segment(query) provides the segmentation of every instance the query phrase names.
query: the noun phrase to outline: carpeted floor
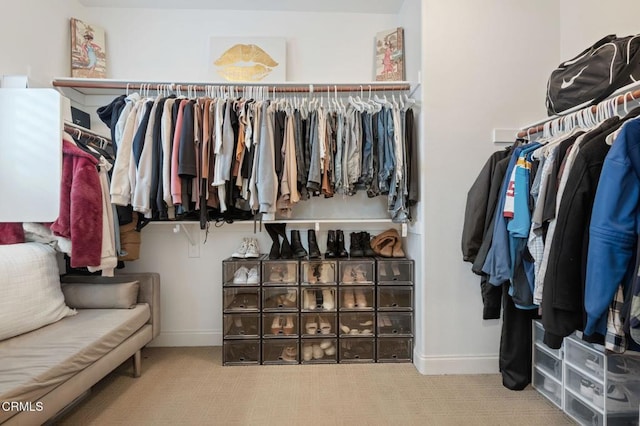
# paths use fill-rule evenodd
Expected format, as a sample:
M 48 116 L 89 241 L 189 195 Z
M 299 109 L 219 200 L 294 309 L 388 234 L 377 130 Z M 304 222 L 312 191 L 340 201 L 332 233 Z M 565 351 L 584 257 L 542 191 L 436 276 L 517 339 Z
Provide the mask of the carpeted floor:
M 518 393 L 502 387 L 500 375 L 469 375 L 421 376 L 412 364 L 362 364 L 222 367 L 220 347 L 148 348 L 143 350 L 142 375 L 138 380 L 131 377 L 132 367 L 130 362 L 125 363 L 96 385 L 90 395 L 59 421 L 60 425 L 368 425 L 562 425 L 575 423 L 530 387 Z

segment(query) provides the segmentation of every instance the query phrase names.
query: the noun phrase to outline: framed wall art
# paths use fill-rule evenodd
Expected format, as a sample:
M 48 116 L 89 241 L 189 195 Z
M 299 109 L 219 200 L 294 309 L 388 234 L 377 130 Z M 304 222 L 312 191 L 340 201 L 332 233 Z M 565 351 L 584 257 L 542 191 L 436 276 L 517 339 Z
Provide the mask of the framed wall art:
M 401 81 L 405 80 L 404 45 L 404 39 L 403 28 L 399 27 L 393 29 L 380 32 L 376 34 L 375 45 L 375 81 Z
M 83 78 L 106 78 L 106 60 L 105 33 L 103 29 L 97 26 L 88 24 L 76 18 L 71 18 L 71 76 Z
M 210 37 L 209 70 L 215 80 L 238 82 L 286 82 L 286 42 L 285 38 L 269 37 Z

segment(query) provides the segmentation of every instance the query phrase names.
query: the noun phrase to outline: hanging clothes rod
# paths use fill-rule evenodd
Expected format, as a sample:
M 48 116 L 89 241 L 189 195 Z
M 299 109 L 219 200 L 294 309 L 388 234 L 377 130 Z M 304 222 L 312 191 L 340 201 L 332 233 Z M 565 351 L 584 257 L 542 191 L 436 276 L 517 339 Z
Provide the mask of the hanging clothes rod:
M 407 91 L 411 90 L 411 84 L 407 82 L 369 82 L 361 84 L 345 84 L 341 83 L 331 84 L 327 83 L 319 84 L 311 83 L 307 84 L 303 83 L 235 83 L 231 82 L 201 83 L 146 82 L 142 81 L 132 82 L 94 79 L 57 79 L 52 82 L 53 87 L 81 89 L 104 89 L 139 90 L 143 88 L 153 90 L 169 87 L 172 91 L 179 87 L 184 91 L 190 87 L 198 91 L 204 91 L 209 87 L 234 87 L 238 88 L 249 87 L 269 87 L 269 92 L 284 93 L 313 93 L 340 92 Z
M 538 133 L 543 131 L 545 123 L 555 120 L 562 120 L 564 116 L 559 116 L 550 118 L 541 124 L 524 129 L 516 134 L 518 138 L 521 138 L 530 135 Z M 631 100 L 640 100 L 640 89 L 635 89 L 637 90 L 627 92 L 616 97 L 605 100 L 602 102 L 611 102 L 611 99 L 616 99 L 617 105 L 619 106 Z M 588 107 L 592 113 L 596 113 L 599 105 L 593 105 Z M 585 109 L 583 109 L 575 111 L 570 114 L 575 114 L 579 113 Z
M 102 142 L 110 144 L 111 142 L 110 138 L 101 135 L 83 127 L 69 122 L 64 122 L 64 130 L 73 136 L 73 135 L 82 136 Z

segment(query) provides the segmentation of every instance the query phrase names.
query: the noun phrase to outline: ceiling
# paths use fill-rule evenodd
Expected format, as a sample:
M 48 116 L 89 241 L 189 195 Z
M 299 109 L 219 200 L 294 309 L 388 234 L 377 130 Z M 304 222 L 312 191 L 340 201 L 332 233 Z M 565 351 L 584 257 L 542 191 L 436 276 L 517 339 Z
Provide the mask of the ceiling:
M 397 14 L 405 0 L 378 0 L 374 1 L 368 0 L 78 0 L 82 5 L 90 7 L 137 8 L 164 9 L 212 9 L 225 10 L 280 11 L 321 12 L 373 13 L 378 14 Z

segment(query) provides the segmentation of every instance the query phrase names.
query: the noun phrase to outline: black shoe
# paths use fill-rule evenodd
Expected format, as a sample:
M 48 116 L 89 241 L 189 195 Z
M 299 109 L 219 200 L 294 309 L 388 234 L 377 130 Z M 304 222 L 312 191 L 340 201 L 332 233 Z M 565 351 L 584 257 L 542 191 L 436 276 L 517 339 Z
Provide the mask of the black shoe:
M 345 245 L 344 234 L 342 230 L 337 230 L 336 233 L 336 244 L 335 253 L 338 258 L 346 258 L 348 257 L 348 253 L 345 248 Z
M 350 257 L 363 257 L 364 253 L 362 247 L 360 233 L 356 232 L 352 232 L 350 235 L 350 249 L 349 253 Z
M 275 224 L 275 229 L 279 237 L 281 237 L 282 241 L 280 249 L 280 258 L 285 259 L 293 259 L 293 252 L 290 244 L 287 238 L 286 231 L 286 224 Z
M 321 253 L 318 246 L 316 238 L 315 230 L 309 228 L 308 233 L 308 237 L 309 257 L 310 259 L 314 259 L 321 258 Z
M 280 246 L 279 237 L 278 233 L 276 229 L 276 224 L 266 223 L 264 226 L 266 231 L 267 231 L 273 242 L 269 254 L 269 259 L 280 259 Z
M 291 248 L 293 251 L 293 255 L 297 258 L 306 258 L 308 254 L 302 245 L 299 230 L 291 230 Z
M 360 234 L 360 238 L 361 244 L 363 251 L 365 257 L 375 257 L 375 252 L 372 250 L 370 242 L 371 238 L 369 233 L 364 231 L 363 230 Z
M 337 256 L 336 249 L 336 233 L 333 229 L 328 231 L 327 242 L 327 250 L 325 253 L 325 258 L 330 259 L 330 258 L 334 258 Z

